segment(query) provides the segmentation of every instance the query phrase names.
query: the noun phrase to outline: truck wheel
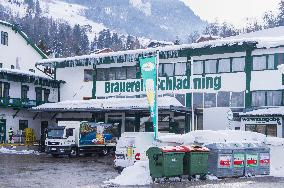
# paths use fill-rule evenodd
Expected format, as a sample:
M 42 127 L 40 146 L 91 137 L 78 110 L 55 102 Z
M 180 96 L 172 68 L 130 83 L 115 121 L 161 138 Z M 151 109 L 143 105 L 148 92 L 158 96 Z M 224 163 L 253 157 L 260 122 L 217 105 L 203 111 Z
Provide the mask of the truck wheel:
M 77 148 L 72 148 L 70 152 L 69 157 L 77 157 L 78 155 Z
M 100 155 L 102 156 L 106 156 L 110 153 L 109 152 L 108 148 L 103 148 L 101 151 Z

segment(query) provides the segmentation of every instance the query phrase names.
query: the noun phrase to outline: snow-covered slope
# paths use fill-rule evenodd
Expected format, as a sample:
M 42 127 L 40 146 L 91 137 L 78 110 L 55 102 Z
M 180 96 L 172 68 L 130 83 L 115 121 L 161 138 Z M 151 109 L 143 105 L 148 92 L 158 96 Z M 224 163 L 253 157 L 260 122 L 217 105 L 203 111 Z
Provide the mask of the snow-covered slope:
M 89 30 L 88 31 L 88 35 L 90 40 L 93 40 L 94 36 L 101 31 L 107 27 L 102 24 L 103 23 L 98 23 L 90 20 L 85 17 L 84 13 L 87 8 L 87 7 L 81 5 L 75 4 L 67 3 L 63 1 L 55 0 L 41 0 L 40 5 L 42 10 L 42 14 L 47 17 L 52 17 L 53 19 L 62 21 L 67 22 L 73 26 L 76 24 L 78 24 L 82 26 L 88 26 Z M 11 11 L 14 16 L 24 17 L 26 13 L 27 6 L 24 2 L 24 0 L 14 0 L 10 1 L 6 0 L 0 0 L 0 4 Z

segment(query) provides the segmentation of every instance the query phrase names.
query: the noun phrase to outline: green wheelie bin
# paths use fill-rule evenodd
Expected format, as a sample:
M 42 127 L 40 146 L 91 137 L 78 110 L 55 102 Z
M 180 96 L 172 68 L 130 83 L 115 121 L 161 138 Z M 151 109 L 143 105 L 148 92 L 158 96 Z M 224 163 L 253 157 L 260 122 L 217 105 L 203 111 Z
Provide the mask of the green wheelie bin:
M 150 174 L 153 180 L 154 181 L 159 178 L 164 178 L 177 177 L 181 178 L 183 174 L 183 160 L 185 152 L 185 149 L 178 146 L 172 147 L 174 146 L 168 146 L 166 147 L 161 147 L 163 148 L 156 147 L 152 147 L 147 150 L 146 154 L 149 158 L 149 162 Z
M 185 148 L 186 153 L 185 154 L 183 162 L 184 162 L 183 166 L 184 170 L 184 175 L 188 175 L 188 179 L 191 180 L 191 178 L 197 176 L 195 175 L 200 175 L 200 179 L 206 179 L 206 175 L 208 174 L 208 163 L 209 149 L 205 147 L 197 146 L 180 146 L 184 148 Z

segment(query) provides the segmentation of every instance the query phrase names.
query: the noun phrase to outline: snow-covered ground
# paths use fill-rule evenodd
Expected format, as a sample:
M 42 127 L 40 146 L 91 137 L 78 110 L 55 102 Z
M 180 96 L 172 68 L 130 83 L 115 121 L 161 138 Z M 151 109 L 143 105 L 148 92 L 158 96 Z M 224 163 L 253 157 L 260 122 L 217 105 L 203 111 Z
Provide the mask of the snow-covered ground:
M 284 177 L 284 161 L 281 156 L 284 156 L 284 138 L 278 138 L 266 137 L 265 135 L 257 133 L 245 131 L 232 131 L 228 130 L 220 131 L 210 131 L 205 130 L 201 131 L 195 131 L 182 135 L 169 135 L 158 137 L 163 142 L 181 144 L 193 144 L 200 143 L 198 144 L 219 143 L 230 143 L 234 142 L 241 143 L 265 143 L 270 148 L 271 160 L 271 171 L 270 175 L 277 177 Z M 119 176 L 114 179 L 109 180 L 105 182 L 106 184 L 127 185 L 149 185 L 152 181 L 150 176 L 149 167 L 149 161 L 141 161 L 136 163 L 132 166 L 125 168 Z M 216 177 L 211 176 L 207 178 L 210 180 L 216 180 Z
M 39 152 L 32 150 L 17 150 L 15 146 L 10 149 L 2 147 L 0 149 L 0 153 L 7 154 L 12 154 L 27 155 L 32 154 L 39 155 Z

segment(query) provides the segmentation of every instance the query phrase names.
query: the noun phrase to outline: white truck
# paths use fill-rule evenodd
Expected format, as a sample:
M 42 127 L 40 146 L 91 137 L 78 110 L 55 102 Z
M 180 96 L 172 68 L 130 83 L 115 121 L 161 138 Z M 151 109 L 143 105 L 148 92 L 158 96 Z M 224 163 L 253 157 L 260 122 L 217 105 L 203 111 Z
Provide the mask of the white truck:
M 148 160 L 148 157 L 146 155 L 146 151 L 151 147 L 155 146 L 159 147 L 164 146 L 175 146 L 176 144 L 177 143 L 163 142 L 162 142 L 158 140 L 154 140 L 154 133 L 152 132 L 126 132 L 122 134 L 117 143 L 115 154 L 114 167 L 116 170 L 120 172 L 125 168 L 129 166 L 132 166 L 135 162 Z M 172 133 L 159 133 L 159 136 L 171 135 L 175 135 Z
M 46 147 L 46 153 L 56 157 L 60 155 L 69 155 L 70 157 L 74 157 L 80 154 L 89 154 L 98 153 L 102 155 L 106 155 L 115 150 L 117 138 L 114 136 L 113 132 L 115 131 L 112 124 L 100 123 L 91 122 L 83 121 L 59 121 L 57 126 L 52 126 L 48 127 L 48 131 L 47 136 L 45 141 Z

